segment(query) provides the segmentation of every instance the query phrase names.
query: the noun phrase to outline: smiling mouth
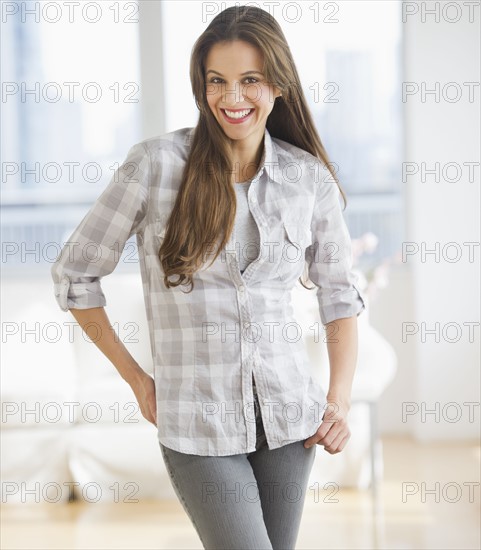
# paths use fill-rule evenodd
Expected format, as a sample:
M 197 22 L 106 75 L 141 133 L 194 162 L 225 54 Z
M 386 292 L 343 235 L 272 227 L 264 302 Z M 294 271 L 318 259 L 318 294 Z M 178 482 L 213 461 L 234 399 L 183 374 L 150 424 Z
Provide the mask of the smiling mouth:
M 232 110 L 228 109 L 221 109 L 225 119 L 232 123 L 236 123 L 241 122 L 245 120 L 251 116 L 255 109 L 236 109 Z

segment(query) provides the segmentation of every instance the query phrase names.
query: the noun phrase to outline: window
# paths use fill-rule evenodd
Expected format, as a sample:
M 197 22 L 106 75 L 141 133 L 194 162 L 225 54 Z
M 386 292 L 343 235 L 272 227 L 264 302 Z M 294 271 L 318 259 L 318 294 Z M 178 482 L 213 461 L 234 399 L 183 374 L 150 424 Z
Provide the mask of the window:
M 3 272 L 24 271 L 24 266 L 46 270 L 56 258 L 54 242 L 58 244 L 57 251 L 106 185 L 131 146 L 149 135 L 142 136 L 138 3 L 129 1 L 84 3 L 73 10 L 72 3 L 10 2 L 3 4 L 2 23 L 2 71 L 5 99 L 2 105 L 2 197 L 1 216 Z M 274 14 L 290 45 L 303 88 L 321 138 L 332 161 L 336 164 L 340 181 L 349 201 L 344 214 L 353 239 L 370 230 L 379 237 L 379 247 L 370 259 L 373 263 L 396 252 L 403 239 L 401 177 L 403 131 L 399 93 L 401 80 L 401 2 L 389 2 L 340 0 L 335 2 L 253 2 Z M 161 1 L 161 27 L 154 22 L 143 27 L 142 33 L 162 33 L 162 51 L 154 54 L 148 46 L 142 50 L 144 78 L 161 69 L 165 111 L 165 132 L 197 124 L 198 116 L 189 79 L 190 53 L 195 40 L 220 10 L 241 2 Z M 144 111 L 158 94 L 144 89 Z M 135 265 L 120 261 L 119 269 L 138 269 Z
M 129 148 L 141 139 L 140 108 L 138 15 L 136 2 L 95 2 L 82 5 L 74 2 L 2 2 L 2 72 L 4 91 L 2 107 L 2 183 L 2 204 L 1 211 L 3 268 L 6 274 L 30 268 L 49 268 L 60 248 L 96 198 L 108 184 L 116 167 L 122 162 Z

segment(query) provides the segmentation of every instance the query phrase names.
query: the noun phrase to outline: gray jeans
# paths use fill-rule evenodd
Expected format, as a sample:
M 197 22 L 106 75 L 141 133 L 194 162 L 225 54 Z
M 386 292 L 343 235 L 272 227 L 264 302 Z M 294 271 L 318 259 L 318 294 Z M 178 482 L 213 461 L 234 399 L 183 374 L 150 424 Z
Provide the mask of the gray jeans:
M 285 550 L 294 549 L 299 529 L 309 477 L 314 461 L 317 444 L 308 449 L 303 447 L 304 439 L 273 450 L 268 449 L 256 398 L 255 401 L 257 437 L 255 452 L 226 456 L 203 456 L 177 452 L 159 443 L 164 461 L 174 490 L 197 532 L 205 549 L 231 550 Z

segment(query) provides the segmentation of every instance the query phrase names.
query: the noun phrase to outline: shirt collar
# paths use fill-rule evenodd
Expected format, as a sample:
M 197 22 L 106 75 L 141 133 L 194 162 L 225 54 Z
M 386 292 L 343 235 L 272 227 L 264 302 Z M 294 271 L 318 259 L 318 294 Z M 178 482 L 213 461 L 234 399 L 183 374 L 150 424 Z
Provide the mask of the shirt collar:
M 261 163 L 262 169 L 265 168 L 266 173 L 269 178 L 279 184 L 282 184 L 282 176 L 279 163 L 279 159 L 275 147 L 275 145 L 269 132 L 266 126 L 264 136 L 264 150 L 263 157 Z

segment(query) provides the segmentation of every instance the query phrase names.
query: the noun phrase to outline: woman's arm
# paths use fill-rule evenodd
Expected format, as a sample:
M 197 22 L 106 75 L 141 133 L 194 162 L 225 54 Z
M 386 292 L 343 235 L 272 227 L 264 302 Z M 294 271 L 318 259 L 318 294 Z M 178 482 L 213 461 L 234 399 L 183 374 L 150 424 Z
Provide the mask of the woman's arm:
M 330 379 L 327 397 L 328 402 L 339 404 L 350 409 L 352 386 L 357 359 L 358 349 L 358 338 L 357 315 L 349 318 L 338 319 L 327 324 L 326 329 L 328 336 L 326 341 L 329 359 L 330 371 Z
M 131 147 L 124 162 L 114 173 L 109 183 L 68 239 L 50 270 L 54 284 L 56 301 L 63 311 L 70 311 L 83 330 L 115 367 L 132 388 L 145 418 L 155 424 L 156 418 L 155 384 L 151 376 L 143 371 L 116 335 L 104 309 L 106 302 L 101 285 L 101 279 L 113 272 L 119 261 L 127 240 L 134 234 L 141 231 L 147 220 L 148 201 L 150 181 L 150 158 L 144 143 L 140 142 Z
M 324 446 L 326 451 L 332 454 L 342 451 L 351 435 L 347 423 L 347 416 L 350 408 L 352 383 L 357 360 L 357 317 L 365 308 L 364 300 L 357 285 L 357 276 L 352 269 L 352 242 L 339 203 L 340 193 L 339 188 L 324 165 L 320 164 L 319 172 L 322 176 L 317 186 L 311 223 L 312 243 L 306 250 L 306 259 L 308 266 L 309 279 L 318 287 L 316 293 L 319 305 L 321 321 L 326 328 L 327 344 L 330 366 L 330 381 L 327 396 L 328 405 L 325 411 L 318 431 L 305 441 L 306 448 L 318 443 Z
M 72 314 L 85 333 L 105 356 L 110 360 L 121 376 L 131 387 L 139 404 L 142 414 L 148 421 L 156 425 L 156 410 L 155 383 L 151 376 L 146 373 L 133 358 L 123 343 L 115 332 L 103 307 L 97 307 L 88 309 L 70 308 Z
M 347 422 L 347 418 L 351 402 L 351 392 L 353 379 L 356 366 L 358 341 L 357 334 L 357 315 L 349 318 L 343 318 L 330 322 L 326 326 L 328 336 L 327 343 L 330 367 L 330 376 L 329 389 L 327 395 L 327 405 L 322 419 L 322 423 L 316 433 L 305 441 L 304 446 L 308 448 L 317 443 L 324 446 L 325 450 L 331 454 L 335 454 L 343 450 L 351 435 Z

